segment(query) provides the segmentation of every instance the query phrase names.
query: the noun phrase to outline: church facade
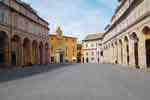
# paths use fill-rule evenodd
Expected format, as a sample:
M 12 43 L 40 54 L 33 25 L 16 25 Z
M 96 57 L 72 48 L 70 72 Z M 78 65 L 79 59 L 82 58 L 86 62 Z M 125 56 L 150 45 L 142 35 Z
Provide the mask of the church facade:
M 77 39 L 75 37 L 65 36 L 64 36 L 62 31 L 60 27 L 58 27 L 55 33 L 49 35 L 49 41 L 51 45 L 50 46 L 50 62 L 53 63 L 70 63 L 77 62 Z

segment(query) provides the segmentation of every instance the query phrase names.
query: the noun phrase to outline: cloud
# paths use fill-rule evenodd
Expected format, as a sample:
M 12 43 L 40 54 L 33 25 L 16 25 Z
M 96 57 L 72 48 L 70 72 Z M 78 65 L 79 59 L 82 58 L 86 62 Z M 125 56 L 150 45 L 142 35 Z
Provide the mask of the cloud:
M 47 20 L 50 24 L 50 33 L 54 32 L 56 28 L 57 24 L 61 24 L 63 30 L 65 35 L 77 36 L 80 40 L 84 38 L 88 33 L 96 32 L 100 32 L 104 31 L 104 27 L 109 23 L 110 16 L 112 16 L 114 8 L 115 8 L 117 4 L 116 0 L 111 0 L 111 3 L 110 0 L 41 0 L 24 0 L 24 1 L 29 3 L 33 6 L 32 7 L 36 9 L 40 15 L 41 16 Z

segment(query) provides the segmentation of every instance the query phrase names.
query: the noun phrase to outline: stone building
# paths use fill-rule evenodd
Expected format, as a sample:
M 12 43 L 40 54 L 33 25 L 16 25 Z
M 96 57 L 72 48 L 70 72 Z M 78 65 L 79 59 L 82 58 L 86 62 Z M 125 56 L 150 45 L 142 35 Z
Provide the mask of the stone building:
M 68 63 L 66 62 L 71 63 L 76 62 L 77 58 L 77 39 L 75 37 L 65 36 L 64 36 L 62 31 L 60 27 L 60 25 L 56 30 L 56 32 L 52 34 L 49 35 L 49 42 L 51 43 L 50 50 L 50 55 L 51 63 Z
M 48 35 L 49 30 L 48 26 L 49 24 L 37 14 L 35 10 L 29 5 L 25 3 L 20 0 L 0 0 L 0 64 L 6 64 L 11 65 L 9 64 L 18 65 L 38 64 L 47 64 L 48 62 L 48 55 L 49 50 Z
M 150 66 L 150 5 L 150 0 L 117 0 L 121 3 L 120 4 L 116 10 L 114 15 L 111 20 L 110 24 L 106 27 L 106 32 L 103 41 L 103 45 L 104 59 L 103 57 L 104 62 L 111 63 L 126 65 L 127 65 L 138 68 L 149 68 Z
M 87 35 L 83 41 L 83 48 L 84 54 L 83 52 L 84 59 L 84 63 L 101 63 L 103 59 L 101 59 L 102 55 L 101 56 L 101 51 L 102 43 L 103 33 L 97 33 L 95 34 L 91 34 Z

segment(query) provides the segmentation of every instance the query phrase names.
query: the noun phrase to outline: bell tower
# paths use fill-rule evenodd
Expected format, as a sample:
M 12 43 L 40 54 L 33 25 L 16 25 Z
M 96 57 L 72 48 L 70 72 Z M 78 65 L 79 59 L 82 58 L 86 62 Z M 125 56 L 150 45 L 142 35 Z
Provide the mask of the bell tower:
M 61 27 L 62 26 L 58 25 L 56 31 L 57 35 L 60 37 L 62 37 L 63 33 L 61 29 Z

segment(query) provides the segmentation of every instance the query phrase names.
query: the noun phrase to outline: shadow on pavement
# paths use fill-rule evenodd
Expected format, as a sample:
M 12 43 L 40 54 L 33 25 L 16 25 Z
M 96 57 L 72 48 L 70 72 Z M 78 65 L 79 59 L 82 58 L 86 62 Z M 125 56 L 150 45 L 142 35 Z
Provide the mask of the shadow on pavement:
M 0 83 L 6 82 L 22 78 L 30 77 L 31 76 L 44 73 L 49 72 L 53 70 L 55 70 L 61 68 L 66 67 L 70 65 L 77 65 L 75 64 L 51 64 L 47 65 L 38 65 L 28 66 L 23 68 L 19 67 L 15 69 L 8 71 L 0 71 Z

